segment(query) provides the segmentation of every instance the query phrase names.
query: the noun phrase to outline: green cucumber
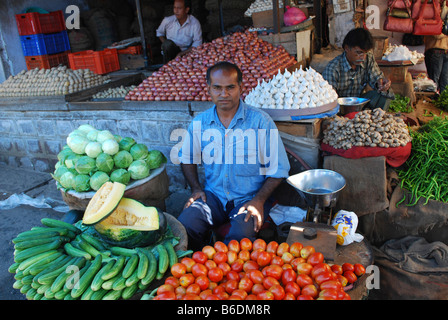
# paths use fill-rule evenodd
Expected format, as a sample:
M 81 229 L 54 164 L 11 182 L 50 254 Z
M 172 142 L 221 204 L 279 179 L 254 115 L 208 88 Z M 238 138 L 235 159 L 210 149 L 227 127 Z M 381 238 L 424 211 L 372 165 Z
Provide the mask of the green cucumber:
M 126 283 L 126 279 L 122 277 L 120 277 L 116 279 L 112 285 L 112 290 L 118 291 L 122 290 L 127 287 L 126 286 L 125 281 Z
M 31 285 L 33 281 L 34 276 L 32 275 L 26 275 L 28 276 L 24 276 L 21 280 L 24 285 L 28 284 Z
M 71 294 L 73 298 L 77 298 L 81 296 L 84 292 L 90 285 L 97 272 L 99 271 L 102 265 L 102 257 L 101 255 L 97 255 L 93 261 L 91 265 L 84 275 L 83 274 L 79 281 L 79 286 L 72 289 Z
M 111 290 L 105 294 L 102 298 L 102 300 L 116 300 L 120 299 L 120 298 L 122 294 L 122 290 Z
M 66 280 L 64 287 L 64 290 L 69 291 L 71 291 L 79 286 L 81 277 L 85 274 L 90 267 L 92 263 L 92 261 L 88 260 L 85 265 L 81 268 L 79 269 L 75 269 L 75 272 L 69 276 Z
M 42 224 L 48 227 L 57 228 L 65 228 L 75 233 L 81 233 L 81 230 L 75 226 L 66 222 L 59 220 L 48 218 L 42 218 L 41 221 Z
M 35 294 L 37 294 L 37 290 L 33 288 L 31 288 L 26 292 L 26 296 L 27 300 L 35 300 L 33 299 Z
M 62 257 L 66 255 L 58 249 L 56 252 L 34 263 L 30 266 L 23 270 L 24 274 L 27 275 L 29 274 L 36 275 L 48 268 L 56 261 L 57 261 Z
M 106 294 L 110 291 L 102 288 L 100 288 L 100 289 L 96 291 L 91 295 L 90 300 L 101 300 L 105 294 Z
M 148 256 L 139 250 L 139 252 L 138 250 L 139 261 L 137 269 L 137 275 L 138 279 L 143 279 L 145 276 L 148 270 L 149 266 L 149 260 Z
M 122 273 L 123 278 L 127 278 L 131 276 L 135 269 L 137 268 L 138 262 L 139 259 L 137 254 L 133 254 L 127 261 Z
M 49 288 L 45 291 L 44 296 L 48 299 L 54 299 L 55 297 L 55 292 L 51 290 L 51 287 Z
M 159 255 L 158 268 L 158 273 L 164 275 L 167 270 L 169 266 L 169 258 L 168 253 L 166 249 L 162 244 L 158 244 L 156 247 L 156 249 Z
M 138 252 L 134 249 L 131 249 L 115 246 L 111 247 L 109 249 L 114 255 L 121 256 L 131 257 Z
M 102 279 L 103 274 L 104 274 L 107 272 L 114 266 L 115 262 L 114 260 L 111 260 L 105 264 L 95 276 L 92 281 L 91 285 L 91 289 L 94 291 L 98 291 L 101 287 L 102 284 L 105 280 Z
M 60 272 L 65 272 L 66 268 L 71 265 L 80 259 L 81 258 L 68 256 L 61 263 L 56 265 L 57 267 L 54 269 L 50 269 L 46 272 L 41 273 L 36 276 L 39 283 L 43 285 L 46 284 L 52 284 L 55 279 L 62 273 Z
M 101 288 L 102 288 L 106 290 L 112 290 L 113 284 L 117 279 L 122 278 L 121 274 L 117 274 L 117 275 L 110 279 L 103 282 L 101 286 Z
M 27 291 L 33 288 L 31 286 L 30 284 L 25 284 L 20 288 L 20 292 L 23 294 L 26 294 Z
M 79 243 L 80 248 L 88 253 L 93 257 L 95 257 L 99 255 L 103 255 L 103 254 L 88 242 L 82 239 L 81 240 Z
M 167 251 L 169 259 L 169 267 L 171 268 L 174 264 L 178 262 L 178 258 L 173 246 L 171 242 L 169 241 L 167 241 L 163 243 L 163 245 Z
M 14 245 L 14 249 L 19 250 L 23 250 L 41 245 L 52 242 L 56 240 L 60 240 L 62 242 L 60 243 L 67 242 L 70 240 L 68 237 L 62 236 L 56 236 L 52 237 L 33 240 L 19 242 Z
M 74 247 L 71 243 L 66 243 L 64 246 L 65 251 L 71 256 L 76 257 L 83 257 L 87 260 L 89 260 L 93 257 L 90 254 L 84 251 Z
M 80 269 L 81 268 L 85 265 L 87 261 L 85 258 L 79 257 L 78 256 L 77 261 L 72 262 L 74 263 L 69 265 L 68 265 L 65 270 L 61 272 L 59 276 L 54 280 L 50 288 L 53 293 L 55 293 L 61 290 L 64 286 L 68 277 L 69 277 L 71 273 L 71 269 L 67 271 L 67 268 L 68 268 L 72 269 L 76 271 L 76 268 Z
M 60 236 L 59 232 L 54 230 L 50 231 L 37 231 L 32 230 L 28 231 L 33 233 L 23 235 L 19 234 L 16 238 L 12 239 L 12 242 L 15 244 L 26 241 L 36 240 L 43 239 L 51 237 Z M 51 230 L 50 228 L 47 229 Z
M 143 285 L 147 285 L 149 284 L 153 281 L 156 276 L 157 272 L 157 261 L 154 255 L 151 251 L 147 250 L 142 250 L 143 254 L 144 252 L 148 258 L 149 262 L 148 270 L 144 278 L 140 280 Z
M 121 297 L 123 299 L 129 299 L 137 292 L 138 288 L 138 284 L 136 283 L 131 286 L 126 287 L 123 291 Z
M 127 278 L 125 283 L 126 287 L 129 287 L 137 283 L 140 279 L 138 277 L 138 269 L 136 269 L 133 274 L 129 277 Z
M 14 274 L 16 273 L 20 264 L 21 263 L 15 262 L 8 268 L 8 272 Z
M 37 290 L 38 293 L 40 294 L 44 294 L 47 289 L 51 287 L 51 285 L 41 285 Z
M 17 290 L 22 289 L 20 288 L 24 285 L 21 280 L 16 280 L 13 284 L 13 288 L 15 289 L 19 289 Z
M 117 275 L 122 272 L 122 268 L 123 269 L 126 262 L 126 257 L 124 256 L 119 256 L 113 266 L 106 272 L 101 276 L 101 279 L 106 281 L 113 278 Z
M 92 296 L 95 291 L 92 290 L 91 287 L 88 287 L 84 292 L 80 298 L 82 300 L 90 300 Z
M 41 253 L 55 249 L 59 248 L 60 244 L 60 240 L 55 240 L 55 241 L 45 244 L 23 250 L 14 255 L 14 260 L 17 262 L 21 262 L 29 258 Z
M 18 268 L 18 269 L 23 271 L 24 270 L 29 267 L 35 263 L 40 262 L 47 258 L 53 254 L 58 253 L 60 254 L 60 252 L 56 250 L 49 250 L 33 256 L 21 262 Z
M 106 250 L 107 248 L 103 244 L 101 241 L 90 235 L 82 232 L 81 237 L 84 241 L 86 241 L 93 246 L 98 250 Z

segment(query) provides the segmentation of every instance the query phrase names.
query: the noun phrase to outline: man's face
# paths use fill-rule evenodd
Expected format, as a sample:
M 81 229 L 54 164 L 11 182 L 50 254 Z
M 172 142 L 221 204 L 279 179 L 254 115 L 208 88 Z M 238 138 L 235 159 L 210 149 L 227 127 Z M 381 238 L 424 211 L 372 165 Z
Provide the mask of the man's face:
M 208 89 L 212 100 L 219 109 L 226 110 L 230 110 L 238 107 L 242 88 L 238 82 L 238 73 L 234 70 L 222 70 L 218 69 L 213 71 L 210 75 L 210 84 L 208 84 Z
M 346 46 L 345 49 L 346 57 L 351 66 L 356 66 L 361 64 L 365 61 L 366 57 L 366 53 L 367 54 L 369 50 L 364 50 L 357 46 L 353 47 L 350 47 Z
M 186 8 L 183 0 L 178 1 L 176 0 L 174 3 L 173 12 L 177 19 L 180 20 L 186 19 L 187 16 L 189 11 L 189 8 Z

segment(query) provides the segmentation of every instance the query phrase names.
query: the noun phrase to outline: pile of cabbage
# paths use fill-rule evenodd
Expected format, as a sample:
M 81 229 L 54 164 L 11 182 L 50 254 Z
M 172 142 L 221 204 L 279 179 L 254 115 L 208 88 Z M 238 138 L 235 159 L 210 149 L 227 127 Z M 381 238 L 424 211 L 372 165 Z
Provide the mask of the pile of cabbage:
M 131 137 L 123 137 L 113 134 L 107 130 L 98 130 L 88 124 L 83 124 L 69 134 L 66 140 L 66 144 L 57 156 L 59 161 L 55 164 L 55 169 L 52 176 L 57 182 L 59 188 L 61 187 L 67 190 L 74 190 L 77 192 L 87 192 L 92 190 L 96 191 L 107 181 L 119 182 L 127 185 L 134 180 L 138 180 L 146 178 L 150 175 L 151 171 L 158 168 L 167 161 L 166 157 L 158 150 L 149 150 L 145 144 L 138 143 Z

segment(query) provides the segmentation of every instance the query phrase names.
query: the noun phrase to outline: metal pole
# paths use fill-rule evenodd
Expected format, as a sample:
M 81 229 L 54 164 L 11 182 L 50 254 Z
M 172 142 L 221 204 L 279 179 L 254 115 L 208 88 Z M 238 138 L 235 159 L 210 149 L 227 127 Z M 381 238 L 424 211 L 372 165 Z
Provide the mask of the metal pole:
M 313 3 L 314 13 L 316 17 L 316 25 L 315 23 L 316 31 L 316 53 L 320 53 L 321 48 L 322 44 L 322 13 L 321 0 L 314 0 Z
M 149 65 L 146 42 L 144 28 L 142 14 L 141 9 L 141 5 L 140 0 L 135 0 L 137 12 L 137 14 L 140 30 L 141 41 L 143 49 L 144 67 L 146 69 L 148 69 Z
M 274 34 L 276 34 L 280 32 L 280 28 L 279 9 L 279 0 L 272 0 L 273 11 L 274 25 Z
M 218 0 L 219 14 L 219 19 L 221 32 L 221 36 L 224 36 L 225 31 L 224 24 L 222 4 L 222 0 Z

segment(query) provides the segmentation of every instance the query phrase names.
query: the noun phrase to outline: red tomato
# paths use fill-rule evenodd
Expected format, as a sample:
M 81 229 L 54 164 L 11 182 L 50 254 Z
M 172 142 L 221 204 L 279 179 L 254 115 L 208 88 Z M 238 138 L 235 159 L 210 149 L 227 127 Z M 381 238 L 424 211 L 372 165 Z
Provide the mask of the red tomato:
M 238 258 L 235 262 L 230 265 L 232 270 L 237 272 L 241 272 L 243 269 L 244 262 L 243 260 Z
M 277 249 L 276 254 L 281 257 L 285 252 L 289 252 L 289 244 L 287 242 L 283 242 L 281 243 L 280 243 Z
M 258 294 L 257 295 L 258 300 L 274 300 L 275 298 L 273 293 L 267 290 L 265 290 Z
M 312 284 L 314 283 L 312 279 L 309 275 L 303 274 L 299 274 L 298 276 L 297 274 L 296 282 L 300 287 L 301 288 L 305 287 L 307 285 Z
M 247 291 L 241 289 L 237 289 L 232 292 L 231 297 L 229 297 L 229 300 L 231 300 L 230 298 L 234 297 L 235 299 L 236 297 L 239 298 L 241 300 L 245 300 L 248 295 Z
M 239 281 L 238 285 L 238 289 L 244 290 L 244 291 L 248 293 L 251 292 L 252 288 L 254 284 L 250 278 L 248 277 L 244 277 Z
M 210 281 L 207 276 L 200 276 L 195 279 L 195 283 L 200 286 L 201 291 L 203 291 L 209 288 Z
M 229 249 L 228 248 L 222 241 L 216 241 L 214 244 L 214 249 L 218 252 L 228 252 Z
M 285 263 L 289 264 L 294 258 L 294 256 L 289 252 L 285 252 L 281 257 L 281 258 L 284 262 Z
M 187 288 L 190 284 L 194 283 L 195 279 L 195 278 L 192 273 L 187 273 L 183 275 L 179 278 L 179 283 L 182 287 Z
M 297 266 L 301 263 L 307 262 L 302 258 L 294 258 L 290 263 L 294 270 L 297 270 Z
M 297 269 L 298 274 L 303 274 L 310 275 L 312 270 L 313 270 L 313 266 L 308 263 L 299 263 L 297 266 L 296 271 Z
M 276 284 L 280 285 L 279 281 L 272 277 L 268 276 L 264 278 L 262 283 L 263 283 L 264 288 L 267 290 L 272 286 Z
M 282 267 L 281 267 L 277 265 L 270 265 L 266 267 L 266 276 L 268 277 L 272 277 L 278 280 L 280 280 L 284 271 L 283 271 Z
M 173 292 L 175 291 L 175 287 L 174 287 L 170 284 L 164 284 L 160 286 L 159 286 L 157 290 L 157 293 L 158 295 L 164 292 L 170 291 Z
M 318 252 L 314 252 L 308 257 L 307 262 L 312 265 L 314 266 L 320 263 L 323 263 L 324 259 L 324 257 L 322 253 Z
M 331 266 L 331 270 L 338 275 L 342 275 L 343 274 L 343 270 L 341 265 L 337 265 L 335 264 Z
M 175 263 L 171 268 L 171 273 L 174 277 L 179 278 L 183 275 L 187 273 L 187 267 L 185 264 L 181 263 Z
M 297 298 L 297 300 L 314 300 L 311 296 L 307 295 L 299 295 Z
M 348 283 L 348 282 L 347 278 L 342 275 L 337 275 L 338 280 L 337 278 L 337 280 L 341 283 L 342 287 L 345 287 Z
M 219 282 L 222 280 L 223 276 L 223 271 L 218 267 L 216 267 L 209 270 L 207 275 L 210 280 L 210 281 L 215 282 Z
M 207 255 L 203 252 L 201 251 L 197 251 L 193 253 L 192 258 L 196 263 L 199 263 L 204 264 L 208 259 Z
M 182 258 L 180 262 L 186 266 L 187 270 L 187 272 L 191 272 L 191 270 L 192 266 L 196 263 L 193 259 L 188 257 L 183 257 L 185 258 Z
M 212 295 L 212 291 L 210 289 L 206 289 L 206 290 L 201 291 L 199 295 L 199 296 L 201 299 L 202 300 L 207 300 L 207 297 L 211 295 Z
M 283 287 L 279 284 L 274 284 L 269 288 L 269 292 L 270 291 L 273 293 L 275 301 L 276 300 L 283 300 L 285 296 L 285 291 Z
M 326 281 L 333 280 L 333 277 L 331 273 L 329 272 L 323 272 L 319 274 L 313 280 L 319 285 Z
M 274 253 L 274 255 L 277 251 L 277 249 L 279 245 L 276 241 L 272 241 L 267 244 L 266 251 L 270 253 Z
M 223 275 L 226 276 L 231 270 L 231 268 L 229 264 L 224 262 L 219 264 L 218 263 L 218 268 L 219 268 L 223 271 Z
M 344 272 L 347 271 L 352 271 L 352 272 L 354 271 L 354 267 L 353 264 L 349 263 L 344 263 L 342 266 L 342 268 Z
M 325 289 L 319 292 L 319 297 L 321 297 L 328 300 L 337 300 L 338 298 L 338 290 L 334 289 Z
M 345 271 L 343 275 L 347 280 L 349 284 L 350 283 L 351 284 L 357 281 L 357 277 L 353 271 Z
M 251 251 L 253 245 L 251 240 L 247 238 L 244 238 L 240 240 L 240 250 L 244 250 Z
M 292 269 L 286 269 L 288 270 L 284 270 L 281 277 L 281 281 L 283 285 L 285 285 L 290 282 L 294 282 L 295 283 L 297 276 L 296 272 Z
M 285 286 L 285 292 L 287 293 L 291 293 L 295 297 L 299 296 L 301 292 L 300 286 L 295 282 L 287 282 Z
M 243 268 L 244 272 L 248 272 L 248 270 L 258 270 L 258 266 L 257 262 L 253 261 L 254 260 L 244 261 Z
M 238 280 L 227 280 L 224 284 L 224 286 L 226 290 L 226 291 L 229 295 L 233 294 L 231 293 L 238 288 Z
M 286 291 L 285 296 L 283 300 L 296 300 L 296 298 L 291 292 L 287 292 Z
M 264 251 L 266 250 L 267 245 L 264 239 L 258 238 L 253 242 L 253 246 L 252 250 L 256 250 L 260 249 Z
M 199 295 L 201 291 L 201 287 L 196 283 L 191 283 L 186 289 L 186 295 L 189 294 Z
M 228 256 L 226 252 L 221 252 L 223 251 L 216 253 L 213 258 L 213 261 L 215 261 L 215 263 L 219 265 L 220 263 L 227 262 Z
M 304 246 L 302 249 L 300 254 L 302 258 L 307 259 L 311 254 L 315 252 L 315 248 L 312 246 Z
M 183 300 L 201 300 L 199 296 L 200 295 L 189 293 L 187 293 L 187 295 L 186 293 L 182 299 Z
M 276 256 L 278 255 L 274 255 L 271 257 L 271 261 L 270 264 L 273 265 L 277 265 L 281 266 L 285 263 L 282 258 L 283 257 Z
M 257 300 L 257 296 L 254 294 L 248 294 L 248 295 L 245 300 Z
M 309 284 L 305 286 L 301 289 L 301 295 L 307 295 L 313 298 L 313 299 L 317 297 L 318 295 L 318 291 L 315 285 L 311 284 Z
M 302 243 L 296 242 L 290 245 L 289 252 L 296 258 L 300 257 L 300 253 L 303 247 Z
M 238 272 L 232 270 L 227 273 L 226 278 L 228 280 L 238 280 L 240 279 L 239 276 Z
M 236 261 L 236 260 L 238 257 L 238 253 L 232 250 L 229 250 L 227 253 L 227 261 L 230 265 L 231 264 Z
M 173 276 L 168 276 L 165 280 L 165 284 L 169 284 L 173 286 L 175 288 L 179 286 L 180 285 L 179 283 L 179 279 Z
M 251 294 L 257 295 L 262 292 L 266 290 L 262 284 L 260 283 L 255 283 L 252 288 L 251 292 L 253 293 Z
M 216 295 L 212 294 L 210 295 L 208 295 L 205 300 L 219 300 L 219 299 Z
M 247 250 L 241 250 L 238 254 L 238 258 L 244 260 L 242 261 L 246 261 L 250 260 L 250 252 Z
M 342 289 L 342 285 L 340 281 L 338 280 L 328 280 L 330 281 L 326 281 L 320 284 L 320 290 L 329 289 L 341 290 Z
M 211 260 L 207 260 L 204 265 L 206 266 L 208 270 L 213 269 L 211 268 L 217 267 L 217 265 L 215 261 Z
M 257 249 L 256 250 L 252 250 L 250 254 L 250 259 L 254 261 L 256 261 L 260 252 L 264 251 L 265 250 Z
M 260 251 L 257 258 L 257 264 L 261 267 L 263 267 L 269 265 L 271 261 L 271 256 L 268 252 L 264 251 Z
M 240 243 L 236 240 L 233 239 L 229 241 L 228 245 L 228 249 L 237 253 L 240 251 Z
M 320 263 L 312 267 L 311 274 L 310 274 L 312 278 L 314 278 L 318 275 L 324 272 L 328 272 L 328 273 L 332 272 L 331 269 L 328 264 L 324 263 Z
M 176 293 L 172 291 L 167 291 L 165 292 L 161 292 L 163 293 L 159 294 L 155 297 L 154 296 L 154 300 L 177 300 Z
M 177 300 L 181 300 L 186 293 L 186 288 L 184 287 L 180 286 L 176 288 L 175 287 L 175 292 Z
M 364 275 L 366 270 L 365 270 L 364 266 L 358 263 L 354 265 L 354 271 L 355 275 L 359 277 L 363 275 Z
M 255 285 L 256 284 L 261 284 L 263 280 L 264 277 L 261 271 L 257 270 L 254 270 L 250 272 L 249 277 Z
M 216 293 L 216 295 L 218 298 L 218 300 L 228 300 L 229 296 L 229 294 L 228 293 L 224 291 L 225 292 L 220 292 Z
M 205 276 L 207 276 L 208 272 L 208 270 L 206 266 L 202 264 L 198 263 L 196 263 L 196 264 L 192 266 L 191 271 L 194 277 Z
M 213 289 L 212 288 L 212 293 L 215 294 L 217 294 L 221 292 L 225 292 L 226 290 L 225 291 L 225 286 L 222 284 L 221 284 L 217 286 Z

